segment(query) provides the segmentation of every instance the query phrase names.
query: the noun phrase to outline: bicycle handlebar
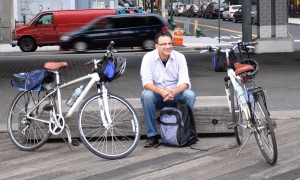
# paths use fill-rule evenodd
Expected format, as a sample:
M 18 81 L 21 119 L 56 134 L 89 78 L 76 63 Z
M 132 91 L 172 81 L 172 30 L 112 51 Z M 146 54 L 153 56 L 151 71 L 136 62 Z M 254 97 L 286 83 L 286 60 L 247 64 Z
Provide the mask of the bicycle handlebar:
M 107 49 L 105 55 L 104 54 L 103 58 L 97 59 L 93 59 L 90 61 L 84 64 L 86 65 L 90 65 L 93 64 L 96 68 L 96 65 L 102 61 L 103 59 L 108 58 L 106 57 L 110 54 L 112 57 L 116 51 L 117 52 L 114 48 L 115 43 L 113 42 L 115 41 L 110 41 L 109 46 L 108 44 Z
M 211 45 L 200 47 L 196 47 L 193 49 L 198 50 L 204 50 L 199 53 L 206 52 L 207 52 L 207 50 L 210 52 L 220 50 L 222 52 L 229 52 L 233 50 L 234 50 L 239 47 L 245 49 L 248 47 L 248 48 L 253 48 L 255 47 L 250 47 L 248 46 L 252 46 L 258 44 L 255 40 L 255 42 L 244 42 L 240 40 L 239 40 L 237 44 L 238 45 L 236 45 L 232 48 L 227 48 L 223 50 L 219 47 L 215 46 L 209 46 Z

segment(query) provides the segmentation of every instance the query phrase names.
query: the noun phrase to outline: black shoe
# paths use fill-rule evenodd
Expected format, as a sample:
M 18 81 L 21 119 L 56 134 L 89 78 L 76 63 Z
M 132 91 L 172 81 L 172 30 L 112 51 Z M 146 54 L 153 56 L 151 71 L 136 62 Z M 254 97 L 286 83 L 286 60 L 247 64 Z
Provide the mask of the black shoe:
M 145 148 L 153 147 L 159 143 L 159 139 L 158 136 L 151 136 L 153 137 L 148 137 L 144 145 Z

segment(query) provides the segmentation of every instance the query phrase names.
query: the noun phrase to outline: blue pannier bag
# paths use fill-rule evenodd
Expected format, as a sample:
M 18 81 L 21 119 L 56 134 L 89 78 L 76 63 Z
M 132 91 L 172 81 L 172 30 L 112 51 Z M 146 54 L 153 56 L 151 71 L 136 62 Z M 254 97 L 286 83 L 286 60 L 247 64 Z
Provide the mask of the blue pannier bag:
M 54 73 L 46 70 L 35 70 L 30 72 L 25 72 L 13 74 L 12 80 L 11 81 L 11 85 L 19 88 L 23 90 L 28 90 L 39 89 L 40 86 L 46 79 L 48 83 L 53 82 L 54 78 Z
M 113 80 L 115 75 L 115 65 L 112 59 L 108 58 L 108 59 L 103 60 L 101 63 L 99 71 L 99 75 L 102 81 L 107 81 L 109 82 Z
M 160 134 L 162 142 L 163 145 L 177 147 L 182 147 L 189 146 L 196 143 L 198 140 L 196 128 L 193 113 L 191 109 L 185 104 L 183 102 L 179 101 L 173 106 L 175 107 L 165 107 L 161 110 L 160 117 L 159 122 L 160 120 Z
M 113 61 L 108 61 L 108 62 L 105 68 L 104 73 L 108 78 L 113 78 L 115 71 L 115 67 L 113 63 L 111 62 Z
M 212 58 L 212 66 L 214 71 L 217 72 L 225 72 L 227 71 L 226 60 L 226 54 L 219 51 L 217 51 L 215 55 Z M 230 68 L 234 69 L 234 63 L 239 62 L 240 62 L 239 58 L 232 52 L 230 54 L 229 52 Z

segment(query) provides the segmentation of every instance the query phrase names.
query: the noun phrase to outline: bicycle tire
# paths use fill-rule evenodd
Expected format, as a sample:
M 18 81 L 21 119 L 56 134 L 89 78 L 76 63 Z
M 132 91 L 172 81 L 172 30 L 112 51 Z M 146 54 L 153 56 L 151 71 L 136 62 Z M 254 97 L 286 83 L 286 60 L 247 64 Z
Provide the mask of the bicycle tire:
M 235 125 L 234 129 L 236 140 L 238 145 L 241 145 L 243 142 L 243 134 L 244 128 L 242 127 L 243 125 L 243 119 L 242 112 L 239 106 L 238 105 L 238 100 L 235 93 L 234 92 L 234 88 L 231 81 L 228 81 L 229 83 L 230 98 L 231 104 L 231 109 L 232 121 L 233 121 Z
M 255 102 L 254 119 L 256 124 L 255 127 L 256 127 L 254 133 L 258 146 L 264 157 L 269 164 L 274 165 L 277 161 L 278 155 L 276 139 L 273 124 L 265 105 L 265 104 L 260 93 L 256 93 L 254 97 L 255 97 Z
M 33 120 L 30 120 L 25 117 L 26 113 L 33 108 L 34 104 L 40 101 L 41 99 L 46 93 L 45 91 L 39 91 L 32 90 L 28 91 L 20 91 L 13 101 L 9 109 L 8 116 L 8 120 L 7 127 L 9 136 L 11 140 L 20 150 L 27 151 L 32 151 L 37 149 L 47 142 L 51 135 L 50 131 L 47 123 L 45 123 Z M 38 117 L 45 120 L 50 120 L 51 110 L 47 111 L 43 109 L 47 104 L 51 103 L 53 108 L 57 107 L 56 106 L 55 102 L 52 96 L 48 96 L 50 97 L 46 100 L 32 112 L 31 116 Z M 29 96 L 29 103 L 26 102 Z M 28 128 L 26 129 L 27 124 Z
M 98 100 L 99 98 L 103 99 L 101 93 L 92 96 L 83 103 L 82 104 L 79 111 L 78 124 L 80 134 L 80 138 L 83 143 L 91 152 L 100 157 L 107 159 L 119 159 L 124 157 L 130 154 L 136 147 L 140 139 L 140 128 L 139 123 L 137 118 L 137 114 L 133 107 L 123 98 L 113 94 L 108 94 L 108 102 L 111 118 L 113 122 L 111 126 L 107 129 L 103 126 L 100 113 L 99 112 L 99 104 Z

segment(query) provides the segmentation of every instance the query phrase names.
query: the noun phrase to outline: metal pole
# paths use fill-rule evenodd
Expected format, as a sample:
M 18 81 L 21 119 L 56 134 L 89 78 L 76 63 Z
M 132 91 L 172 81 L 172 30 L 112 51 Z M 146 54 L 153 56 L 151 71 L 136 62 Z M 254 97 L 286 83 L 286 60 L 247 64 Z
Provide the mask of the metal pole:
M 220 4 L 220 0 L 218 0 L 219 7 L 217 8 L 219 8 L 218 11 L 218 34 L 219 44 L 220 42 L 220 9 L 221 5 Z
M 252 6 L 251 1 L 247 0 L 243 0 L 242 3 L 242 37 L 243 35 L 242 40 L 246 42 L 251 42 L 252 40 L 252 26 L 251 21 L 252 23 L 252 18 L 251 14 Z
M 169 6 L 170 10 L 170 23 L 173 23 L 174 19 L 173 18 L 173 0 L 170 0 L 170 8 Z

